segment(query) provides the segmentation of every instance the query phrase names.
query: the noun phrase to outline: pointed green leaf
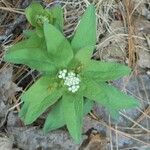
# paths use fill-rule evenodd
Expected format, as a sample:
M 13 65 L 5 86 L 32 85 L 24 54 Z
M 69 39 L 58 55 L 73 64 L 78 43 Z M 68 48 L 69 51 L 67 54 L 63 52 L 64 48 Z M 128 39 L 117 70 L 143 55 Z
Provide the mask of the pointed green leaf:
M 91 100 L 101 99 L 99 100 L 101 100 L 103 104 L 107 104 L 108 103 L 102 100 L 106 97 L 105 91 L 104 93 L 103 91 L 100 87 L 96 82 L 91 80 L 87 78 L 86 78 L 81 82 L 84 82 L 85 86 L 86 84 L 86 89 L 84 91 L 84 95 L 83 93 L 84 97 L 85 97 Z
M 53 18 L 53 25 L 62 32 L 63 30 L 63 26 L 64 22 L 62 21 L 64 21 L 63 16 L 63 11 L 60 5 L 55 5 L 57 6 L 52 7 L 50 10 L 51 13 Z
M 27 65 L 33 69 L 37 69 L 39 71 L 47 73 L 54 73 L 56 69 L 56 67 L 48 57 L 46 53 L 46 50 L 42 46 L 44 42 L 43 40 L 38 37 L 39 36 L 34 35 L 28 39 L 20 42 L 11 47 L 6 53 L 4 57 L 4 60 L 9 62 L 19 64 L 23 64 Z
M 44 26 L 44 33 L 47 47 L 47 51 L 48 51 L 50 58 L 51 56 L 52 61 L 57 62 L 60 66 L 64 66 L 63 67 L 67 65 L 73 57 L 73 52 L 69 43 L 66 38 L 62 35 L 62 33 L 53 26 L 47 23 L 45 23 Z
M 82 63 L 82 64 L 87 65 L 88 65 L 88 63 L 91 59 L 93 51 L 93 46 L 89 46 L 85 47 L 81 49 L 76 53 L 75 58 L 76 59 Z
M 134 108 L 134 107 L 138 106 L 138 102 L 134 98 L 124 94 L 117 89 L 112 86 L 105 84 L 107 83 L 103 83 L 97 84 L 97 83 L 93 81 L 85 80 L 85 84 L 87 85 L 87 88 L 84 93 L 84 96 L 92 100 L 94 100 L 107 108 L 113 114 L 109 114 L 113 116 L 113 117 L 118 114 L 118 111 L 122 109 Z
M 76 29 L 75 34 L 72 40 L 71 44 L 74 51 L 76 53 L 78 50 L 88 46 L 95 46 L 96 42 L 96 20 L 95 9 L 93 5 L 90 5 L 86 10 L 83 16 L 82 17 L 80 22 Z
M 63 116 L 62 107 L 62 102 L 61 100 L 59 101 L 53 106 L 52 105 L 52 109 L 49 113 L 48 117 L 46 119 L 43 130 L 44 130 L 45 134 L 46 133 L 50 131 L 54 130 L 61 127 L 65 125 L 64 114 Z
M 50 131 L 54 130 L 61 127 L 65 125 L 64 114 L 63 116 L 62 107 L 62 100 L 61 100 L 55 104 L 52 108 L 52 109 L 49 113 L 48 117 L 46 119 L 43 130 L 44 130 L 45 134 L 46 133 Z M 84 104 L 84 115 L 85 115 L 91 111 L 93 106 L 93 102 L 87 99 L 85 99 Z
M 130 75 L 129 74 L 131 71 L 132 70 L 128 67 L 124 65 L 117 63 L 113 63 L 100 61 L 90 60 L 88 64 L 84 67 L 84 71 L 85 75 L 95 80 L 100 82 L 103 81 L 107 81 L 116 79 L 122 77 L 126 75 Z
M 23 100 L 25 104 L 23 105 L 26 105 L 20 113 L 20 115 L 26 124 L 30 124 L 38 118 L 45 110 L 56 102 L 62 95 L 62 91 L 61 89 L 57 87 L 57 84 L 54 79 L 51 79 L 51 77 L 44 76 L 46 77 L 42 77 L 26 91 L 22 96 L 22 102 Z M 25 107 L 29 107 L 27 109 L 29 110 L 25 111 L 23 111 L 27 108 Z
M 67 95 L 63 95 L 62 102 L 63 113 L 65 118 L 66 124 L 69 131 L 69 132 L 73 138 L 77 143 L 80 143 L 82 130 L 83 113 L 83 99 L 82 95 L 66 94 Z
M 47 90 L 49 87 L 51 83 L 51 80 L 47 77 L 42 77 L 36 81 L 23 95 L 22 93 L 21 99 L 24 103 L 22 108 L 20 112 L 19 111 L 19 116 L 23 119 L 24 119 L 27 112 L 28 107 L 30 104 L 31 103 L 35 104 L 33 103 L 39 98 L 43 100 L 48 94 L 49 96 L 49 91 Z M 40 93 L 43 92 L 45 93 L 45 95 Z
M 35 30 L 23 30 L 23 35 L 27 38 L 29 38 L 35 35 Z
M 32 48 L 25 49 L 27 48 L 23 49 L 17 49 L 9 51 L 5 56 L 4 60 L 12 63 L 21 64 L 25 64 L 32 68 L 33 69 L 35 69 L 42 72 L 48 73 L 50 74 L 55 72 L 56 70 L 55 65 L 51 63 L 48 59 L 41 51 L 41 49 L 35 48 L 34 49 Z
M 33 30 L 27 30 L 27 32 L 24 32 L 28 34 L 29 35 L 26 35 L 30 37 L 26 39 L 20 42 L 19 42 L 11 47 L 11 49 L 16 49 L 31 48 L 36 48 L 41 47 L 42 43 L 44 43 L 44 39 L 40 38 Z
M 117 88 L 114 87 L 105 83 L 106 84 L 100 84 L 100 88 L 103 92 L 107 94 L 107 96 L 103 100 L 107 101 L 108 105 L 109 106 L 110 106 L 116 110 L 126 109 L 131 108 L 137 107 L 138 105 L 138 101 L 134 98 L 125 94 L 117 89 Z
M 29 103 L 23 103 L 23 104 L 19 113 L 19 116 L 23 121 L 25 117 L 29 107 Z M 22 102 L 23 102 L 23 101 L 22 100 Z
M 94 104 L 93 101 L 90 100 L 86 98 L 84 102 L 84 115 L 88 114 L 92 109 Z

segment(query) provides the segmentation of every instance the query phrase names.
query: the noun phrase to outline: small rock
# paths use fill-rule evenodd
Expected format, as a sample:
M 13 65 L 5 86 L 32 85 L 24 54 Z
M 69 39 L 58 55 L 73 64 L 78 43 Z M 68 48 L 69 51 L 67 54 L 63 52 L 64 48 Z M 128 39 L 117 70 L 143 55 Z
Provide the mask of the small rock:
M 138 8 L 136 9 L 139 14 L 143 16 L 148 20 L 150 20 L 150 4 L 149 0 L 141 0 L 143 1 L 139 0 L 134 0 L 135 6 L 139 5 L 138 6 Z
M 6 114 L 9 107 L 10 107 L 9 104 L 8 100 L 13 96 L 14 96 L 16 91 L 20 91 L 22 89 L 18 87 L 17 86 L 16 84 L 12 82 L 12 76 L 13 68 L 11 67 L 5 67 L 7 68 L 3 67 L 5 68 L 0 69 L 0 118 L 3 118 Z M 0 122 L 1 124 L 1 120 Z
M 12 149 L 12 145 L 13 143 L 7 138 L 0 138 L 0 149 L 3 150 L 11 150 Z
M 8 115 L 7 120 L 7 127 L 18 127 L 22 126 L 22 123 L 18 115 L 18 113 L 14 113 L 12 110 Z
M 80 145 L 75 144 L 73 140 L 69 135 L 68 132 L 62 130 L 58 130 L 51 132 L 47 134 L 44 134 L 42 130 L 34 128 L 18 128 L 12 127 L 14 128 L 8 128 L 8 133 L 13 136 L 18 147 L 24 150 L 36 150 L 40 149 L 45 150 L 77 150 L 79 146 Z

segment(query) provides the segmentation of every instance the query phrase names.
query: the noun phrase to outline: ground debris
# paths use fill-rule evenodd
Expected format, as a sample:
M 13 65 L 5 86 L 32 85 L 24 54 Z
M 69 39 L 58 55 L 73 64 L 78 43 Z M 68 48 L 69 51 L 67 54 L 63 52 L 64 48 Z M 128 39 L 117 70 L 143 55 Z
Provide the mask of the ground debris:
M 8 114 L 8 110 L 11 106 L 11 102 L 10 99 L 16 94 L 14 93 L 21 90 L 21 88 L 17 88 L 19 87 L 14 83 L 12 81 L 12 74 L 13 68 L 11 67 L 2 67 L 4 68 L 0 69 L 0 127 L 4 126 L 3 125 L 3 122 L 7 121 L 6 120 L 6 118 Z
M 12 140 L 6 137 L 0 137 L 0 150 L 20 150 L 16 148 L 13 148 L 13 144 Z
M 51 132 L 50 133 L 45 135 L 41 129 L 38 129 L 34 127 L 26 128 L 18 128 L 14 127 L 8 129 L 8 133 L 14 137 L 15 142 L 18 146 L 20 148 L 24 150 L 40 150 L 38 149 L 47 150 L 77 150 L 79 146 L 80 145 L 75 144 L 73 140 L 66 131 L 62 130 L 58 130 Z

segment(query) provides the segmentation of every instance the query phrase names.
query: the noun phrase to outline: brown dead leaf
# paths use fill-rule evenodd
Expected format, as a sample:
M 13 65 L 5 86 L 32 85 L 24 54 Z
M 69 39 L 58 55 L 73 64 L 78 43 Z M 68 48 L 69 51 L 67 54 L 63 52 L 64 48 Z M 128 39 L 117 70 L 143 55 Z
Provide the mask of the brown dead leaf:
M 85 140 L 80 148 L 80 150 L 107 150 L 107 145 L 108 141 L 104 135 L 100 133 L 94 132 L 96 133 L 92 132 L 88 138 L 88 139 Z

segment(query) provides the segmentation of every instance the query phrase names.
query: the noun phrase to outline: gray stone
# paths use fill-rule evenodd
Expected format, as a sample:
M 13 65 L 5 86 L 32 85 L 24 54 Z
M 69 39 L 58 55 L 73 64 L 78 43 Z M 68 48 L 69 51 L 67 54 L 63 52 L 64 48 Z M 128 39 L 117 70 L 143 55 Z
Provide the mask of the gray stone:
M 17 85 L 12 82 L 12 71 L 13 71 L 12 67 L 2 67 L 4 68 L 0 69 L 0 120 L 1 118 L 0 122 L 0 124 L 2 119 L 6 114 L 9 107 L 10 107 L 8 101 L 12 96 L 14 96 L 16 91 L 20 91 L 21 89 L 22 88 L 18 88 Z
M 18 145 L 18 147 L 24 150 L 37 150 L 41 148 L 43 150 L 77 150 L 79 146 L 80 145 L 75 144 L 71 137 L 69 136 L 68 132 L 67 132 L 63 130 L 58 130 L 51 132 L 47 134 L 44 134 L 42 130 L 34 128 L 18 128 L 12 127 L 14 128 L 8 128 L 8 130 L 9 134 L 13 136 L 16 144 Z

